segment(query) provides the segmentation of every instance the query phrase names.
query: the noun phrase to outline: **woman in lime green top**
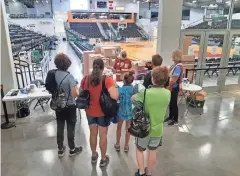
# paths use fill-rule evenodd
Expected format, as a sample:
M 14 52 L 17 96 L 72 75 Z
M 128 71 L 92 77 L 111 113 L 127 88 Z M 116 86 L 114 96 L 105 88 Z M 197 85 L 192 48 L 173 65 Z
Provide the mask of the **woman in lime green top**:
M 162 145 L 163 127 L 164 119 L 170 100 L 171 95 L 170 91 L 164 88 L 164 86 L 168 79 L 169 74 L 168 71 L 168 67 L 156 67 L 152 72 L 152 78 L 153 88 L 147 89 L 145 99 L 145 112 L 149 115 L 150 119 L 150 133 L 148 137 L 144 138 L 136 138 L 136 147 L 137 145 L 136 154 L 139 171 L 134 175 L 138 176 L 142 176 L 151 175 L 152 169 L 156 162 L 156 149 Z M 143 91 L 133 96 L 132 100 L 143 102 L 144 96 L 144 91 Z M 144 168 L 144 157 L 143 153 L 148 147 L 148 164 L 146 170 Z

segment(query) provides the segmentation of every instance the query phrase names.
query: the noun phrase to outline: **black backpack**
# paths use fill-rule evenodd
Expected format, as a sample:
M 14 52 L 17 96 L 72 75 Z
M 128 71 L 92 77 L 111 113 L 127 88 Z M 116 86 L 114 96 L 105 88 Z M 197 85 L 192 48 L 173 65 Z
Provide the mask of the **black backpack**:
M 82 90 L 81 90 L 77 99 L 76 100 L 76 107 L 79 109 L 85 109 L 89 108 L 90 104 L 90 99 L 89 84 L 89 76 L 88 79 L 86 75 L 84 78 L 83 85 L 81 87 L 83 88 L 85 84 L 87 78 L 88 80 L 88 89 Z
M 102 87 L 102 89 L 100 97 L 100 105 L 103 112 L 105 116 L 105 118 L 112 118 L 116 116 L 118 112 L 119 106 L 118 102 L 110 97 L 110 95 L 107 89 L 106 90 L 105 82 L 106 76 L 103 76 Z
M 68 72 L 61 81 L 60 83 L 54 91 L 52 95 L 52 99 L 50 103 L 51 110 L 52 109 L 56 111 L 59 111 L 67 106 L 67 103 L 70 96 L 70 94 L 71 90 L 68 94 L 68 98 L 66 100 L 66 95 L 61 85 L 62 85 L 62 83 L 69 74 Z
M 147 89 L 145 89 L 144 94 L 144 98 L 143 103 L 137 102 L 135 103 L 135 107 L 133 109 L 133 120 L 131 122 L 130 129 L 129 127 L 128 131 L 132 136 L 140 138 L 144 138 L 148 136 L 150 131 L 150 121 L 149 117 L 145 112 L 145 101 L 146 93 Z
M 45 83 L 46 90 L 47 90 L 52 94 L 54 94 L 54 92 L 57 88 L 57 83 L 55 77 L 55 76 L 57 69 L 52 70 L 48 71 Z

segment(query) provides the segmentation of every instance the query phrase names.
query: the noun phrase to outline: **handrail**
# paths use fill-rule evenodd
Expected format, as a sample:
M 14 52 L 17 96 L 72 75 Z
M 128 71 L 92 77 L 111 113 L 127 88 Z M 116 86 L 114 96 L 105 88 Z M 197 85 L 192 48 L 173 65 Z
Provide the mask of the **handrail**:
M 204 18 L 200 19 L 189 24 L 184 27 L 187 28 L 193 26 L 194 24 L 198 25 L 195 23 L 202 21 L 203 22 L 204 22 Z M 200 23 L 198 23 L 198 24 L 199 24 Z
M 210 69 L 208 68 L 195 68 L 191 69 L 185 69 L 185 77 L 187 78 L 189 70 L 190 71 L 195 71 L 193 72 L 198 71 L 206 71 Z M 218 67 L 213 69 L 216 69 L 220 70 L 229 69 L 240 69 L 240 66 L 230 66 L 226 67 Z

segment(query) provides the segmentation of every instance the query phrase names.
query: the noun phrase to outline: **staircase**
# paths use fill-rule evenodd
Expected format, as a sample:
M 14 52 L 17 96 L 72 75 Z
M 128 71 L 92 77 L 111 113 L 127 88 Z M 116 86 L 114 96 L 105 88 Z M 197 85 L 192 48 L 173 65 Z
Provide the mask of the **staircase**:
M 144 29 L 143 25 L 140 23 L 136 23 L 136 24 L 138 27 L 139 28 L 138 31 L 143 37 L 145 39 L 149 39 L 149 35 L 147 33 Z
M 97 23 L 97 25 L 103 37 L 104 37 L 107 41 L 108 37 L 105 32 L 101 24 L 102 23 Z
M 117 38 L 118 34 L 118 31 L 115 30 L 111 23 L 108 23 L 108 25 L 111 31 L 112 37 L 113 38 Z

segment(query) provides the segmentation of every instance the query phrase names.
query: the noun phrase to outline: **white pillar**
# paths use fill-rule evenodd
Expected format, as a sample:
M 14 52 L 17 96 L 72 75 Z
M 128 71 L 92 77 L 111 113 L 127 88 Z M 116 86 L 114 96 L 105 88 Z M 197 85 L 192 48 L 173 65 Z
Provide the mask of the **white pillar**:
M 11 89 L 16 88 L 17 88 L 15 72 L 14 71 L 14 66 L 13 61 L 12 52 L 9 34 L 7 18 L 6 14 L 4 1 L 1 1 L 1 13 L 0 17 L 1 23 L 1 84 L 3 84 L 5 93 Z M 7 104 L 8 113 L 12 113 L 12 109 L 11 104 Z M 1 111 L 2 113 L 4 112 L 2 111 Z
M 172 63 L 171 54 L 172 56 L 172 51 L 179 48 L 179 42 L 181 26 L 182 12 L 183 0 L 159 0 L 158 31 L 157 47 L 157 51 L 155 51 L 163 57 L 163 64 L 166 65 L 171 65 Z

